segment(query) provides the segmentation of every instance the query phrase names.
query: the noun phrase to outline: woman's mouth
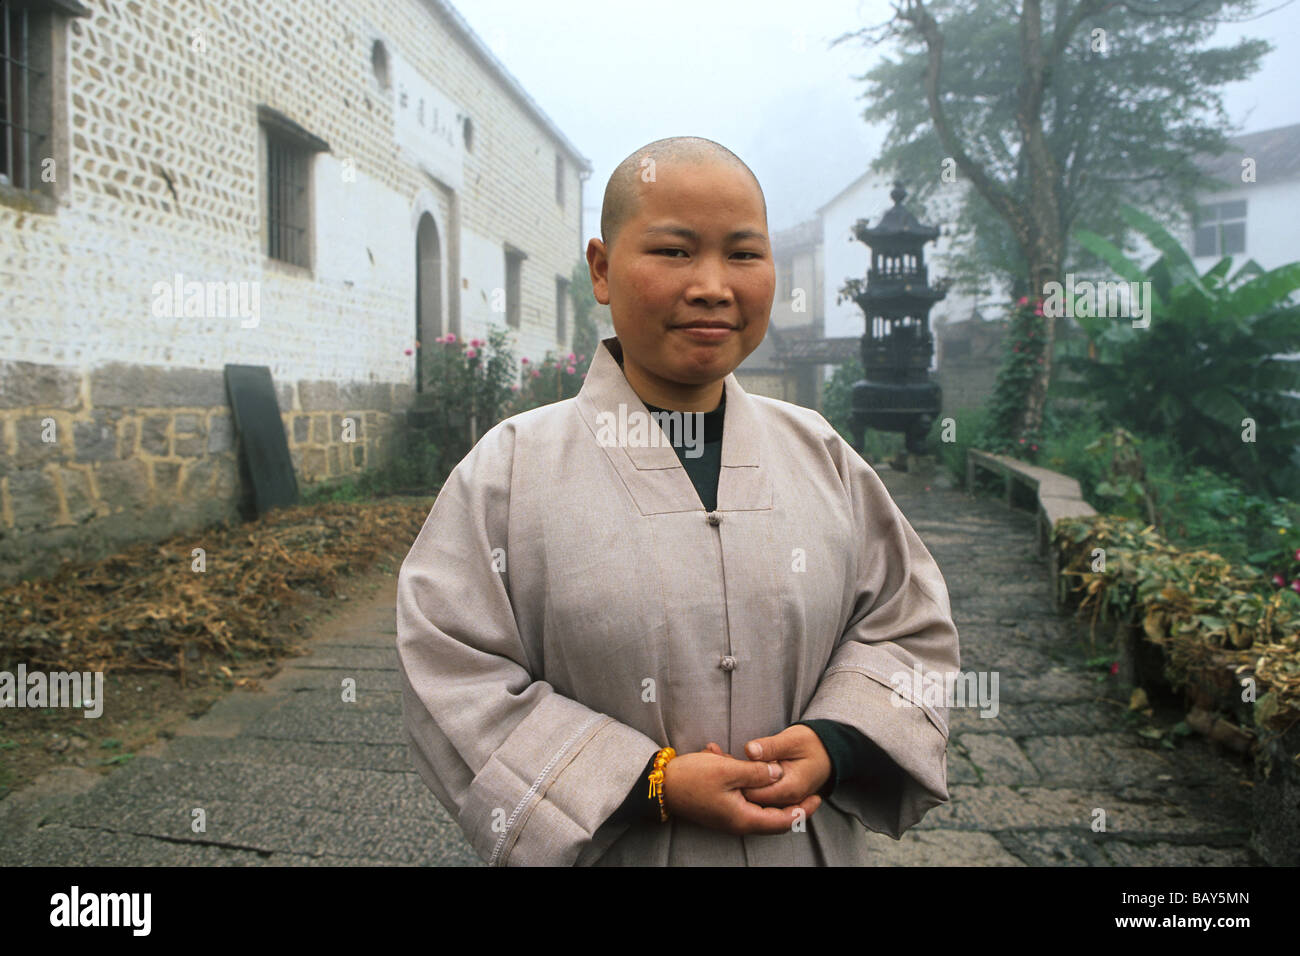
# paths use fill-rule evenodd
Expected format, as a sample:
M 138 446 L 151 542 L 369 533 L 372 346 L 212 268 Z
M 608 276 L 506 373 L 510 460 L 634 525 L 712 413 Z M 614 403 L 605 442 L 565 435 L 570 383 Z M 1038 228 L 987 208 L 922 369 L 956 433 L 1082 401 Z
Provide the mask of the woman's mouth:
M 723 340 L 736 331 L 732 326 L 721 323 L 711 323 L 707 324 L 698 324 L 674 327 L 674 330 L 680 332 L 697 341 L 706 342 L 715 342 Z

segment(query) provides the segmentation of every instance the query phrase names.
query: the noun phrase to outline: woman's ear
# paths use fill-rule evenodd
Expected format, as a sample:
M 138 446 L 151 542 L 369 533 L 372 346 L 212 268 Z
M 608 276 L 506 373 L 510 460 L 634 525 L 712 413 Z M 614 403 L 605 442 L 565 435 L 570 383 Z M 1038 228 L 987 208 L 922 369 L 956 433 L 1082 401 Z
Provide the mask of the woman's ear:
M 599 304 L 610 305 L 607 277 L 609 264 L 607 250 L 603 241 L 597 238 L 593 238 L 589 240 L 586 254 L 594 297 Z

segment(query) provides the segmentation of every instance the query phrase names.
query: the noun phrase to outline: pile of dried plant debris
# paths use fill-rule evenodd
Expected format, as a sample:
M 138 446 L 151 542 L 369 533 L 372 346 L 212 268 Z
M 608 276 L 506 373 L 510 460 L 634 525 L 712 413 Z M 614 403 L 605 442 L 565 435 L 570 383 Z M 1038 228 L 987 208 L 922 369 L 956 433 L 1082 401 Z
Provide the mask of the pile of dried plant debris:
M 430 505 L 399 501 L 330 503 L 275 510 L 254 522 L 218 525 L 156 543 L 141 544 L 97 562 L 65 565 L 52 578 L 24 581 L 0 591 L 0 669 L 12 671 L 20 661 L 31 671 L 161 671 L 184 676 L 187 667 L 301 653 L 293 638 L 303 629 L 299 615 L 283 613 L 310 595 L 337 596 L 341 582 L 370 569 L 380 558 L 405 555 L 427 516 Z

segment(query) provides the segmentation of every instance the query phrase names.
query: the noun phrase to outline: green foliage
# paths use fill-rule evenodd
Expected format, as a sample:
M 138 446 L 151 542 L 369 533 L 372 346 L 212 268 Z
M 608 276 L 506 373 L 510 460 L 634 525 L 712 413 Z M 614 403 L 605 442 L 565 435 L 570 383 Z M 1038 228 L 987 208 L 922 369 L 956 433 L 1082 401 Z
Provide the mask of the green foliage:
M 420 360 L 424 362 L 425 400 L 437 419 L 428 437 L 437 448 L 439 456 L 439 474 L 446 476 L 469 451 L 477 439 L 503 418 L 512 401 L 511 386 L 516 380 L 516 364 L 507 331 L 501 328 L 491 328 L 486 341 L 477 339 L 461 342 L 452 334 L 435 339 L 434 348 L 424 349 Z
M 1159 527 L 1159 521 L 1152 492 L 1146 480 L 1146 472 L 1138 439 L 1125 429 L 1117 428 L 1110 433 L 1095 440 L 1085 448 L 1088 452 L 1107 461 L 1107 475 L 1096 487 L 1096 494 L 1113 497 L 1125 502 L 1130 508 L 1142 511 L 1150 524 Z
M 1263 695 L 1248 712 L 1258 729 L 1280 730 L 1300 718 L 1300 650 L 1294 641 L 1300 630 L 1300 594 L 1274 587 L 1252 567 L 1237 565 L 1212 551 L 1179 549 L 1140 521 L 1103 515 L 1088 519 L 1061 519 L 1054 530 L 1054 546 L 1060 548 L 1063 580 L 1077 579 L 1078 614 L 1113 622 L 1136 622 L 1148 641 L 1165 647 L 1167 676 L 1176 689 L 1190 684 L 1220 693 L 1224 673 L 1254 677 Z M 1096 565 L 1099 548 L 1105 565 Z M 1228 683 L 1230 699 L 1235 689 Z
M 574 397 L 580 390 L 591 359 L 591 355 L 570 353 L 566 355 L 556 355 L 549 351 L 540 363 L 533 362 L 526 357 L 520 360 L 523 365 L 523 383 L 515 386 L 515 394 L 509 408 L 509 414 L 515 414 L 533 408 Z
M 1079 376 L 1078 382 L 1058 381 L 1055 393 L 1084 400 L 1108 425 L 1125 427 L 1141 435 L 1170 435 L 1185 451 L 1190 463 L 1225 468 L 1258 494 L 1276 495 L 1300 486 L 1300 400 L 1286 391 L 1300 391 L 1300 360 L 1279 356 L 1300 351 L 1300 307 L 1290 300 L 1300 288 L 1300 262 L 1264 272 L 1252 262 L 1232 275 L 1232 260 L 1226 258 L 1198 277 L 1190 257 L 1164 228 L 1130 206 L 1121 208 L 1123 218 L 1146 234 L 1163 255 L 1144 271 L 1125 258 L 1121 250 L 1096 234 L 1083 233 L 1079 236 L 1121 275 L 1151 283 L 1149 328 L 1134 328 L 1131 319 L 1077 317 L 1088 341 L 1060 343 L 1059 365 Z M 1254 423 L 1253 440 L 1246 440 L 1248 420 Z
M 1300 541 L 1300 503 L 1280 497 L 1262 497 L 1249 492 L 1240 481 L 1203 466 L 1190 466 L 1176 441 L 1167 436 L 1138 436 L 1125 433 L 1125 443 L 1140 451 L 1144 472 L 1140 482 L 1150 496 L 1157 516 L 1156 529 L 1174 545 L 1188 550 L 1211 549 L 1235 564 L 1255 567 L 1276 586 L 1290 586 L 1300 574 L 1300 558 L 1295 557 Z M 1079 480 L 1084 499 L 1101 513 L 1152 524 L 1146 503 L 1139 489 L 1112 481 L 1109 455 L 1103 443 L 1115 440 L 1107 426 L 1094 416 L 1063 413 L 1049 406 L 1047 431 L 1039 464 Z M 1130 473 L 1129 482 L 1139 480 Z
M 1203 0 L 1190 17 L 1156 8 L 1165 4 L 1107 5 L 1104 12 L 1079 22 L 1057 55 L 1049 49 L 1050 68 L 1042 110 L 1046 145 L 1061 173 L 1054 184 L 1062 236 L 1080 226 L 1120 244 L 1126 227 L 1112 213 L 1121 200 L 1155 210 L 1191 212 L 1202 177 L 1195 164 L 1199 154 L 1221 154 L 1229 127 L 1220 88 L 1251 76 L 1271 46 L 1264 40 L 1247 39 L 1230 46 L 1207 43 L 1225 13 L 1253 9 L 1253 0 Z M 957 143 L 996 185 L 1018 201 L 1027 200 L 1029 188 L 1018 113 L 1026 70 L 1021 55 L 1019 14 L 999 0 L 938 0 L 928 5 L 945 37 L 941 96 Z M 927 50 L 914 32 L 896 25 L 889 31 L 866 29 L 853 34 L 870 44 L 891 36 L 899 41 L 898 49 L 864 74 L 867 123 L 887 123 L 890 131 L 872 170 L 911 177 L 912 199 L 921 204 L 951 196 L 957 184 L 939 175 L 951 153 L 940 144 L 924 92 Z M 1027 258 L 1011 227 L 975 189 L 963 190 L 951 253 L 936 262 L 965 291 L 991 292 L 990 278 L 1008 283 L 1014 296 L 1026 295 Z M 1044 42 L 1052 43 L 1060 16 L 1073 15 L 1080 3 L 1042 4 Z M 1069 243 L 1062 267 L 1088 267 L 1086 250 Z M 1105 51 L 1091 43 L 1095 27 L 1105 29 Z
M 442 461 L 436 446 L 427 436 L 413 430 L 406 437 L 405 446 L 398 449 L 386 466 L 372 469 L 336 482 L 307 489 L 301 496 L 302 503 L 307 505 L 330 502 L 365 500 L 392 494 L 435 494 L 447 475 L 441 471 Z
M 989 414 L 982 449 L 997 454 L 1008 454 L 1029 462 L 1037 461 L 1043 436 L 1039 430 L 1025 429 L 1021 423 L 1024 410 L 1028 403 L 1030 390 L 1043 364 L 1045 351 L 1041 301 L 1031 304 L 1027 297 L 1022 297 L 1011 311 L 1006 335 L 1003 341 L 1004 353 L 988 408 Z
M 952 411 L 944 410 L 939 420 L 935 421 L 927 438 L 929 447 L 936 450 L 941 462 L 958 484 L 964 486 L 967 475 L 967 453 L 972 448 L 986 450 L 986 438 L 990 421 L 990 412 L 984 405 Z M 953 427 L 949 433 L 953 440 L 944 442 L 945 428 L 944 419 L 953 419 Z
M 569 287 L 574 319 L 574 332 L 572 340 L 572 351 L 579 355 L 594 356 L 599 345 L 599 333 L 592 314 L 597 304 L 593 292 L 588 264 L 581 258 L 573 268 Z
M 1290 587 L 1300 575 L 1300 503 L 1281 497 L 1263 497 L 1250 493 L 1236 481 L 1203 467 L 1197 467 L 1168 489 L 1162 509 L 1168 537 L 1187 547 L 1214 549 L 1233 562 L 1255 567 L 1277 587 Z
M 843 439 L 853 446 L 856 439 L 852 425 L 852 387 L 854 383 L 863 379 L 864 375 L 861 363 L 856 357 L 838 366 L 822 388 L 822 414 Z M 858 451 L 867 461 L 878 462 L 896 456 L 905 449 L 905 439 L 901 433 L 885 432 L 867 428 L 863 436 L 863 448 Z
M 848 443 L 852 444 L 854 440 L 851 417 L 852 385 L 865 377 L 860 360 L 855 357 L 837 367 L 828 381 L 823 385 L 821 402 L 823 416 Z

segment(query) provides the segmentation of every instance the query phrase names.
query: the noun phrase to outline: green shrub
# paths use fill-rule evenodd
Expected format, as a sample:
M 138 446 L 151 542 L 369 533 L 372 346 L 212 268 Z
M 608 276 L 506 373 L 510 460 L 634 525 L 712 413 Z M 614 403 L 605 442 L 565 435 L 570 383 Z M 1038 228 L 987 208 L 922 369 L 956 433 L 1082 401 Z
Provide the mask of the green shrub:
M 593 356 L 585 354 L 569 353 L 565 355 L 556 355 L 548 351 L 541 362 L 534 362 L 526 357 L 522 358 L 522 382 L 512 386 L 513 395 L 508 410 L 509 415 L 574 397 L 580 390 Z
M 435 495 L 447 475 L 440 473 L 441 459 L 437 447 L 429 438 L 417 432 L 410 432 L 405 443 L 386 466 L 369 470 L 326 485 L 315 486 L 303 492 L 301 499 L 303 505 L 342 501 L 356 501 L 391 494 L 427 493 Z
M 1130 318 L 1075 316 L 1086 337 L 1076 343 L 1062 343 L 1059 364 L 1079 376 L 1078 382 L 1060 384 L 1058 391 L 1090 402 L 1107 424 L 1128 428 L 1136 434 L 1169 436 L 1183 450 L 1191 463 L 1228 470 L 1255 492 L 1272 497 L 1300 486 L 1300 399 L 1287 392 L 1300 391 L 1300 360 L 1286 356 L 1300 351 L 1300 306 L 1291 301 L 1300 286 L 1300 262 L 1265 272 L 1253 260 L 1232 274 L 1232 260 L 1226 257 L 1199 276 L 1190 257 L 1171 235 L 1143 213 L 1125 206 L 1120 214 L 1163 254 L 1145 271 L 1104 238 L 1082 231 L 1079 242 L 1103 259 L 1124 281 L 1150 283 L 1149 326 L 1135 328 Z
M 965 486 L 967 454 L 970 449 L 989 450 L 984 446 L 991 419 L 991 411 L 982 405 L 952 411 L 944 410 L 938 420 L 934 422 L 927 437 L 928 444 L 958 485 Z M 950 437 L 952 441 L 946 441 L 944 437 Z M 950 428 L 947 419 L 952 419 Z
M 856 440 L 852 424 L 852 385 L 865 377 L 860 361 L 856 357 L 837 367 L 822 389 L 821 413 L 843 439 L 853 446 Z M 858 450 L 868 461 L 879 462 L 900 454 L 905 448 L 905 437 L 900 433 L 886 432 L 868 428 L 863 435 L 863 448 Z
M 440 481 L 459 463 L 483 434 L 505 417 L 513 399 L 512 385 L 516 378 L 516 364 L 512 349 L 508 346 L 509 333 L 503 328 L 491 328 L 486 341 L 477 339 L 461 342 L 452 334 L 440 337 L 420 355 L 423 363 L 424 399 L 437 418 L 428 439 L 437 447 L 439 459 L 438 472 Z

